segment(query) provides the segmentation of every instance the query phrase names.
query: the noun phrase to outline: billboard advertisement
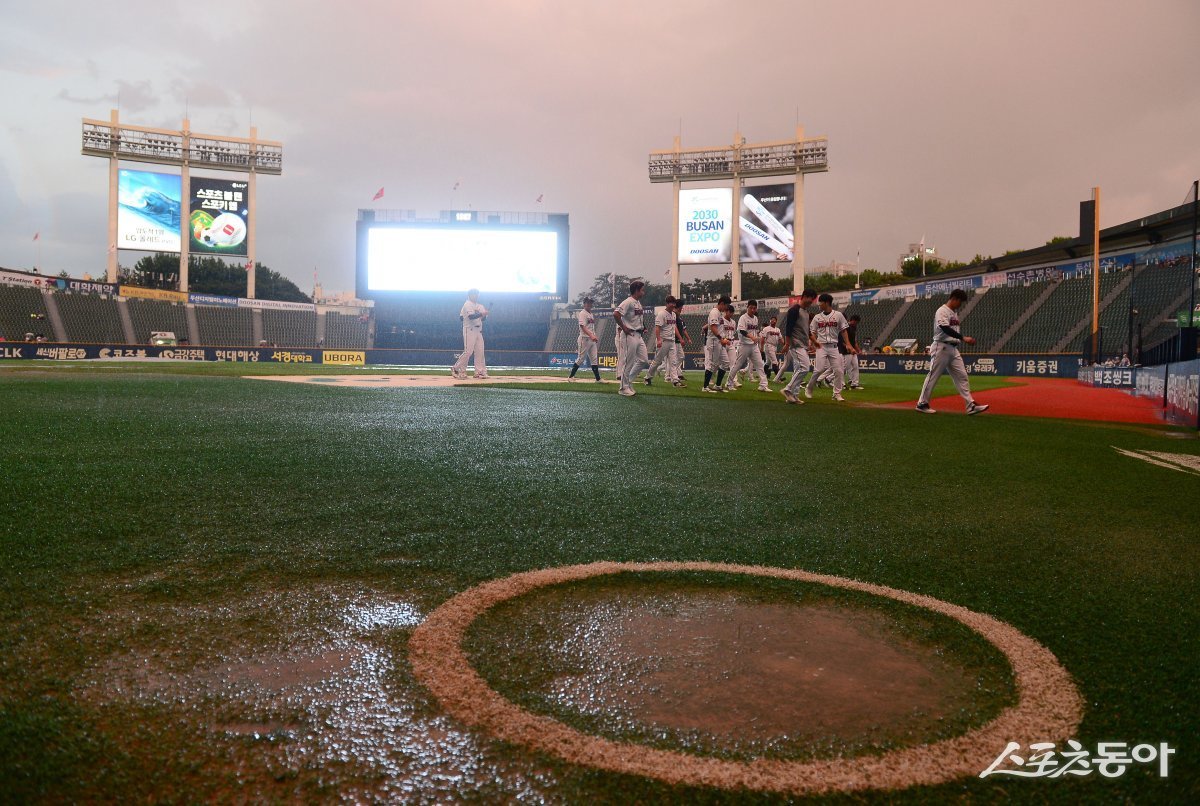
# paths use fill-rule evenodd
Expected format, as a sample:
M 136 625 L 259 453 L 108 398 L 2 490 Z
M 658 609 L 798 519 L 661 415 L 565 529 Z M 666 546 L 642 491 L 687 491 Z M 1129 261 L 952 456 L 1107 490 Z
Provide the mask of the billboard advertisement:
M 791 261 L 793 257 L 795 208 L 794 201 L 794 183 L 747 187 L 743 189 L 739 208 L 740 262 Z
M 682 188 L 679 193 L 679 247 L 678 262 L 682 264 L 709 263 L 731 263 L 732 246 L 734 242 L 732 222 L 732 201 L 733 193 L 730 187 L 711 188 Z
M 242 181 L 201 177 L 190 177 L 189 215 L 190 249 L 192 253 L 247 257 L 247 238 L 249 219 L 247 181 Z
M 366 232 L 365 255 L 366 284 L 368 292 L 463 292 L 470 288 L 479 288 L 482 292 L 555 295 L 559 294 L 560 256 L 560 232 L 546 229 L 431 225 L 396 227 L 372 227 Z
M 118 178 L 118 224 L 117 247 L 122 249 L 175 252 L 181 251 L 180 221 L 181 201 L 181 179 L 179 175 L 121 169 Z

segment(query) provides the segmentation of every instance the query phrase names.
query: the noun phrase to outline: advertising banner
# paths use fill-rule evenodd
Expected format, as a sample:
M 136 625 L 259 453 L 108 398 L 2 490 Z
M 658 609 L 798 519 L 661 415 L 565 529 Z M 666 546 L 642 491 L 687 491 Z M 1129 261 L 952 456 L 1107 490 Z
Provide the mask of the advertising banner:
M 1136 378 L 1139 370 L 1131 367 L 1112 367 L 1092 366 L 1090 370 L 1090 377 L 1087 381 L 1092 387 L 1121 388 L 1134 388 L 1136 384 Z
M 269 300 L 237 298 L 237 307 L 282 310 L 288 310 L 315 311 L 317 307 L 312 303 L 300 303 Z
M 117 248 L 130 250 L 179 252 L 181 248 L 180 223 L 181 199 L 181 179 L 179 175 L 121 169 L 118 178 L 118 223 Z
M 956 289 L 972 290 L 982 286 L 982 276 L 978 275 L 962 277 L 941 280 L 935 280 L 917 284 L 916 293 L 918 297 L 937 294 L 948 294 Z
M 188 303 L 210 306 L 229 307 L 238 307 L 238 298 L 218 295 L 198 293 L 188 293 Z
M 731 263 L 732 247 L 734 242 L 732 215 L 732 189 L 728 187 L 719 188 L 682 188 L 679 194 L 679 247 L 678 262 L 683 263 Z
M 322 353 L 321 362 L 328 365 L 338 365 L 357 366 L 364 365 L 366 360 L 365 351 L 361 350 L 324 350 Z
M 1158 400 L 1161 404 L 1165 402 L 1167 371 L 1167 365 L 1152 367 L 1139 367 L 1135 379 L 1135 396 Z
M 126 285 L 121 285 L 119 289 L 121 296 L 135 298 L 173 302 L 189 302 L 189 297 L 188 293 L 159 289 L 149 289 Z
M 44 287 L 47 283 L 48 278 L 37 275 L 0 270 L 0 282 L 5 284 L 12 285 Z
M 740 262 L 792 261 L 794 242 L 793 226 L 795 212 L 794 201 L 794 183 L 756 186 L 744 188 L 739 203 L 739 224 Z
M 190 178 L 189 220 L 190 242 L 189 248 L 192 253 L 237 256 L 247 256 L 247 236 L 249 221 L 247 182 L 194 176 Z
M 50 277 L 29 273 L 0 270 L 0 283 L 49 289 L 68 290 L 82 292 L 115 295 L 118 291 L 118 284 L 80 280 L 68 278 Z
M 1200 359 L 1169 365 L 1167 370 L 1166 393 L 1166 416 L 1171 422 L 1191 427 L 1200 427 Z
M 1078 377 L 1080 359 L 1076 356 L 1028 356 L 1015 354 L 985 355 L 963 354 L 965 368 L 969 374 L 1024 377 Z M 930 361 L 927 355 L 899 355 L 865 354 L 859 357 L 860 371 L 874 373 L 922 374 L 928 372 Z
M 69 290 L 77 292 L 113 295 L 118 294 L 119 288 L 118 284 L 61 278 L 54 278 L 54 287 L 60 290 Z

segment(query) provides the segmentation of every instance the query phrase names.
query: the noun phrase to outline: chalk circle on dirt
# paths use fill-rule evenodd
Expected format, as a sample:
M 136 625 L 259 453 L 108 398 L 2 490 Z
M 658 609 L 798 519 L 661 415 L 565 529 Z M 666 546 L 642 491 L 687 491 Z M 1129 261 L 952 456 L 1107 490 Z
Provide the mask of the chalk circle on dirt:
M 703 562 L 597 563 L 529 571 L 480 585 L 456 595 L 430 614 L 411 636 L 408 652 L 415 676 L 451 715 L 508 743 L 521 746 L 573 763 L 616 773 L 644 776 L 670 784 L 801 794 L 843 791 L 886 790 L 939 783 L 980 775 L 1011 742 L 1060 742 L 1073 737 L 1082 718 L 1083 702 L 1070 676 L 1048 649 L 1000 620 L 931 597 L 850 579 L 792 569 Z M 472 665 L 462 643 L 471 625 L 491 608 L 541 588 L 608 575 L 649 572 L 730 574 L 795 581 L 868 594 L 927 609 L 961 623 L 999 650 L 1011 668 L 1018 701 L 986 723 L 957 736 L 877 754 L 812 760 L 765 758 L 734 760 L 665 749 L 588 734 L 553 718 L 524 709 L 494 690 Z

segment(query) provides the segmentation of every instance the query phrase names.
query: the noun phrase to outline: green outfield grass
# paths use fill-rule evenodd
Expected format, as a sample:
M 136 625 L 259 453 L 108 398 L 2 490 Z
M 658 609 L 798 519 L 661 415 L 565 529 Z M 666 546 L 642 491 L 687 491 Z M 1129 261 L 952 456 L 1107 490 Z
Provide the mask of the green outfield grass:
M 801 568 L 923 593 L 1000 618 L 1047 646 L 1074 677 L 1087 703 L 1080 742 L 1169 743 L 1178 749 L 1169 780 L 1158 779 L 1156 765 L 1135 765 L 1122 778 L 1032 781 L 986 779 L 863 797 L 856 801 L 1184 802 L 1200 796 L 1198 660 L 1200 569 L 1195 510 L 1200 478 L 1123 457 L 1113 447 L 1200 454 L 1194 432 L 1007 417 L 920 416 L 908 410 L 859 405 L 916 399 L 921 377 L 863 375 L 867 389 L 834 406 L 827 390 L 799 408 L 746 386 L 732 396 L 701 395 L 696 373 L 685 391 L 657 384 L 626 401 L 608 384 L 377 390 L 249 381 L 240 374 L 375 374 L 377 368 L 179 363 L 77 365 L 7 362 L 0 365 L 0 797 L 18 801 L 388 798 L 436 801 L 528 798 L 585 802 L 774 800 L 768 797 L 685 789 L 579 768 L 491 740 L 450 721 L 411 676 L 404 651 L 413 624 L 456 592 L 512 572 L 592 561 L 704 560 Z M 286 689 L 289 673 L 307 693 L 268 696 Z M 976 390 L 1010 382 L 975 376 Z

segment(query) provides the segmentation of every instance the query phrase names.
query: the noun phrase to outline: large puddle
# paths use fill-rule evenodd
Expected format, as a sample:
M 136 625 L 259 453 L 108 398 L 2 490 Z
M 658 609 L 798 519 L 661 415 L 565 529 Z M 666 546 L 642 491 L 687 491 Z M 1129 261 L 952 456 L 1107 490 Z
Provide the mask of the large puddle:
M 767 601 L 726 589 L 665 590 L 566 586 L 505 603 L 472 639 L 472 658 L 493 685 L 525 706 L 615 738 L 656 740 L 671 737 L 691 749 L 766 748 L 782 744 L 857 749 L 924 743 L 968 722 L 981 723 L 993 703 L 979 702 L 978 692 L 1004 679 L 1003 663 L 981 675 L 976 661 L 911 636 L 896 614 L 883 610 L 819 601 Z M 500 651 L 503 618 L 511 630 L 505 656 Z

